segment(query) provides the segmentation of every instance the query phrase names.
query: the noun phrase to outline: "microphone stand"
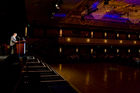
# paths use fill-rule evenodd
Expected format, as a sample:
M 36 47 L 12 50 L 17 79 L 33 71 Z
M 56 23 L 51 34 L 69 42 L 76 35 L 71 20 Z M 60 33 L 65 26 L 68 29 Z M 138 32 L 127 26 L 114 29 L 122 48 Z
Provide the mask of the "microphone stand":
M 19 44 L 19 59 L 20 57 L 20 37 L 18 35 L 19 42 L 18 40 Z
M 24 42 L 24 54 L 23 52 L 24 56 L 26 52 L 26 47 L 25 38 L 24 37 L 22 38 Z

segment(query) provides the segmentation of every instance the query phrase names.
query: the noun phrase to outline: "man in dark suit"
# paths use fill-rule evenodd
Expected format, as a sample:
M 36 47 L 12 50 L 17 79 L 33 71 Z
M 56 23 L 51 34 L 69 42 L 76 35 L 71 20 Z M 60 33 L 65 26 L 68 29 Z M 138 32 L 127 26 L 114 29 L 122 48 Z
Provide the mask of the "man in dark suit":
M 15 45 L 17 42 L 16 38 L 17 34 L 18 33 L 13 33 L 12 37 L 11 35 L 10 44 L 10 54 L 14 54 L 16 46 Z

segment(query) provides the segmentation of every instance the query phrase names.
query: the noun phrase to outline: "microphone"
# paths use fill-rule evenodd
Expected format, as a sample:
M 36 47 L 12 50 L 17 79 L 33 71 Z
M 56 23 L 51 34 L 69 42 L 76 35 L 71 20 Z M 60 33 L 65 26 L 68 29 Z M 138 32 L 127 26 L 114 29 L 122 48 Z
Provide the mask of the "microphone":
M 22 37 L 22 40 L 25 41 L 25 39 L 26 38 Z
M 20 37 L 18 36 L 16 37 L 20 39 Z

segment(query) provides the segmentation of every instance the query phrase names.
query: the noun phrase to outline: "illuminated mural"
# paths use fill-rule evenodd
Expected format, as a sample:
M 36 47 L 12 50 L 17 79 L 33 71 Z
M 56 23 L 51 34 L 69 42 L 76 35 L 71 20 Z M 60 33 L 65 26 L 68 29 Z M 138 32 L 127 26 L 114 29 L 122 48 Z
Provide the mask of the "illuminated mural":
M 81 15 L 87 16 L 92 15 L 94 19 L 101 20 L 111 21 L 124 22 L 130 22 L 136 24 L 140 23 L 140 0 L 106 0 L 109 2 L 107 3 L 106 4 L 104 0 L 100 1 L 102 0 L 97 0 L 99 1 L 94 2 L 89 9 L 82 11 Z

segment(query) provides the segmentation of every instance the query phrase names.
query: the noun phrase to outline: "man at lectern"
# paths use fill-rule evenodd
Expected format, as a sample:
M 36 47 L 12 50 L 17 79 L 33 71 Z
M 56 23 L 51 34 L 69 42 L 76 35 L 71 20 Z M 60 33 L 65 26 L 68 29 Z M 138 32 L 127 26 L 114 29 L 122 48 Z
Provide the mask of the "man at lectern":
M 10 44 L 10 54 L 14 54 L 16 48 L 15 44 L 19 41 L 16 40 L 17 34 L 18 33 L 13 33 L 12 37 L 11 35 Z

